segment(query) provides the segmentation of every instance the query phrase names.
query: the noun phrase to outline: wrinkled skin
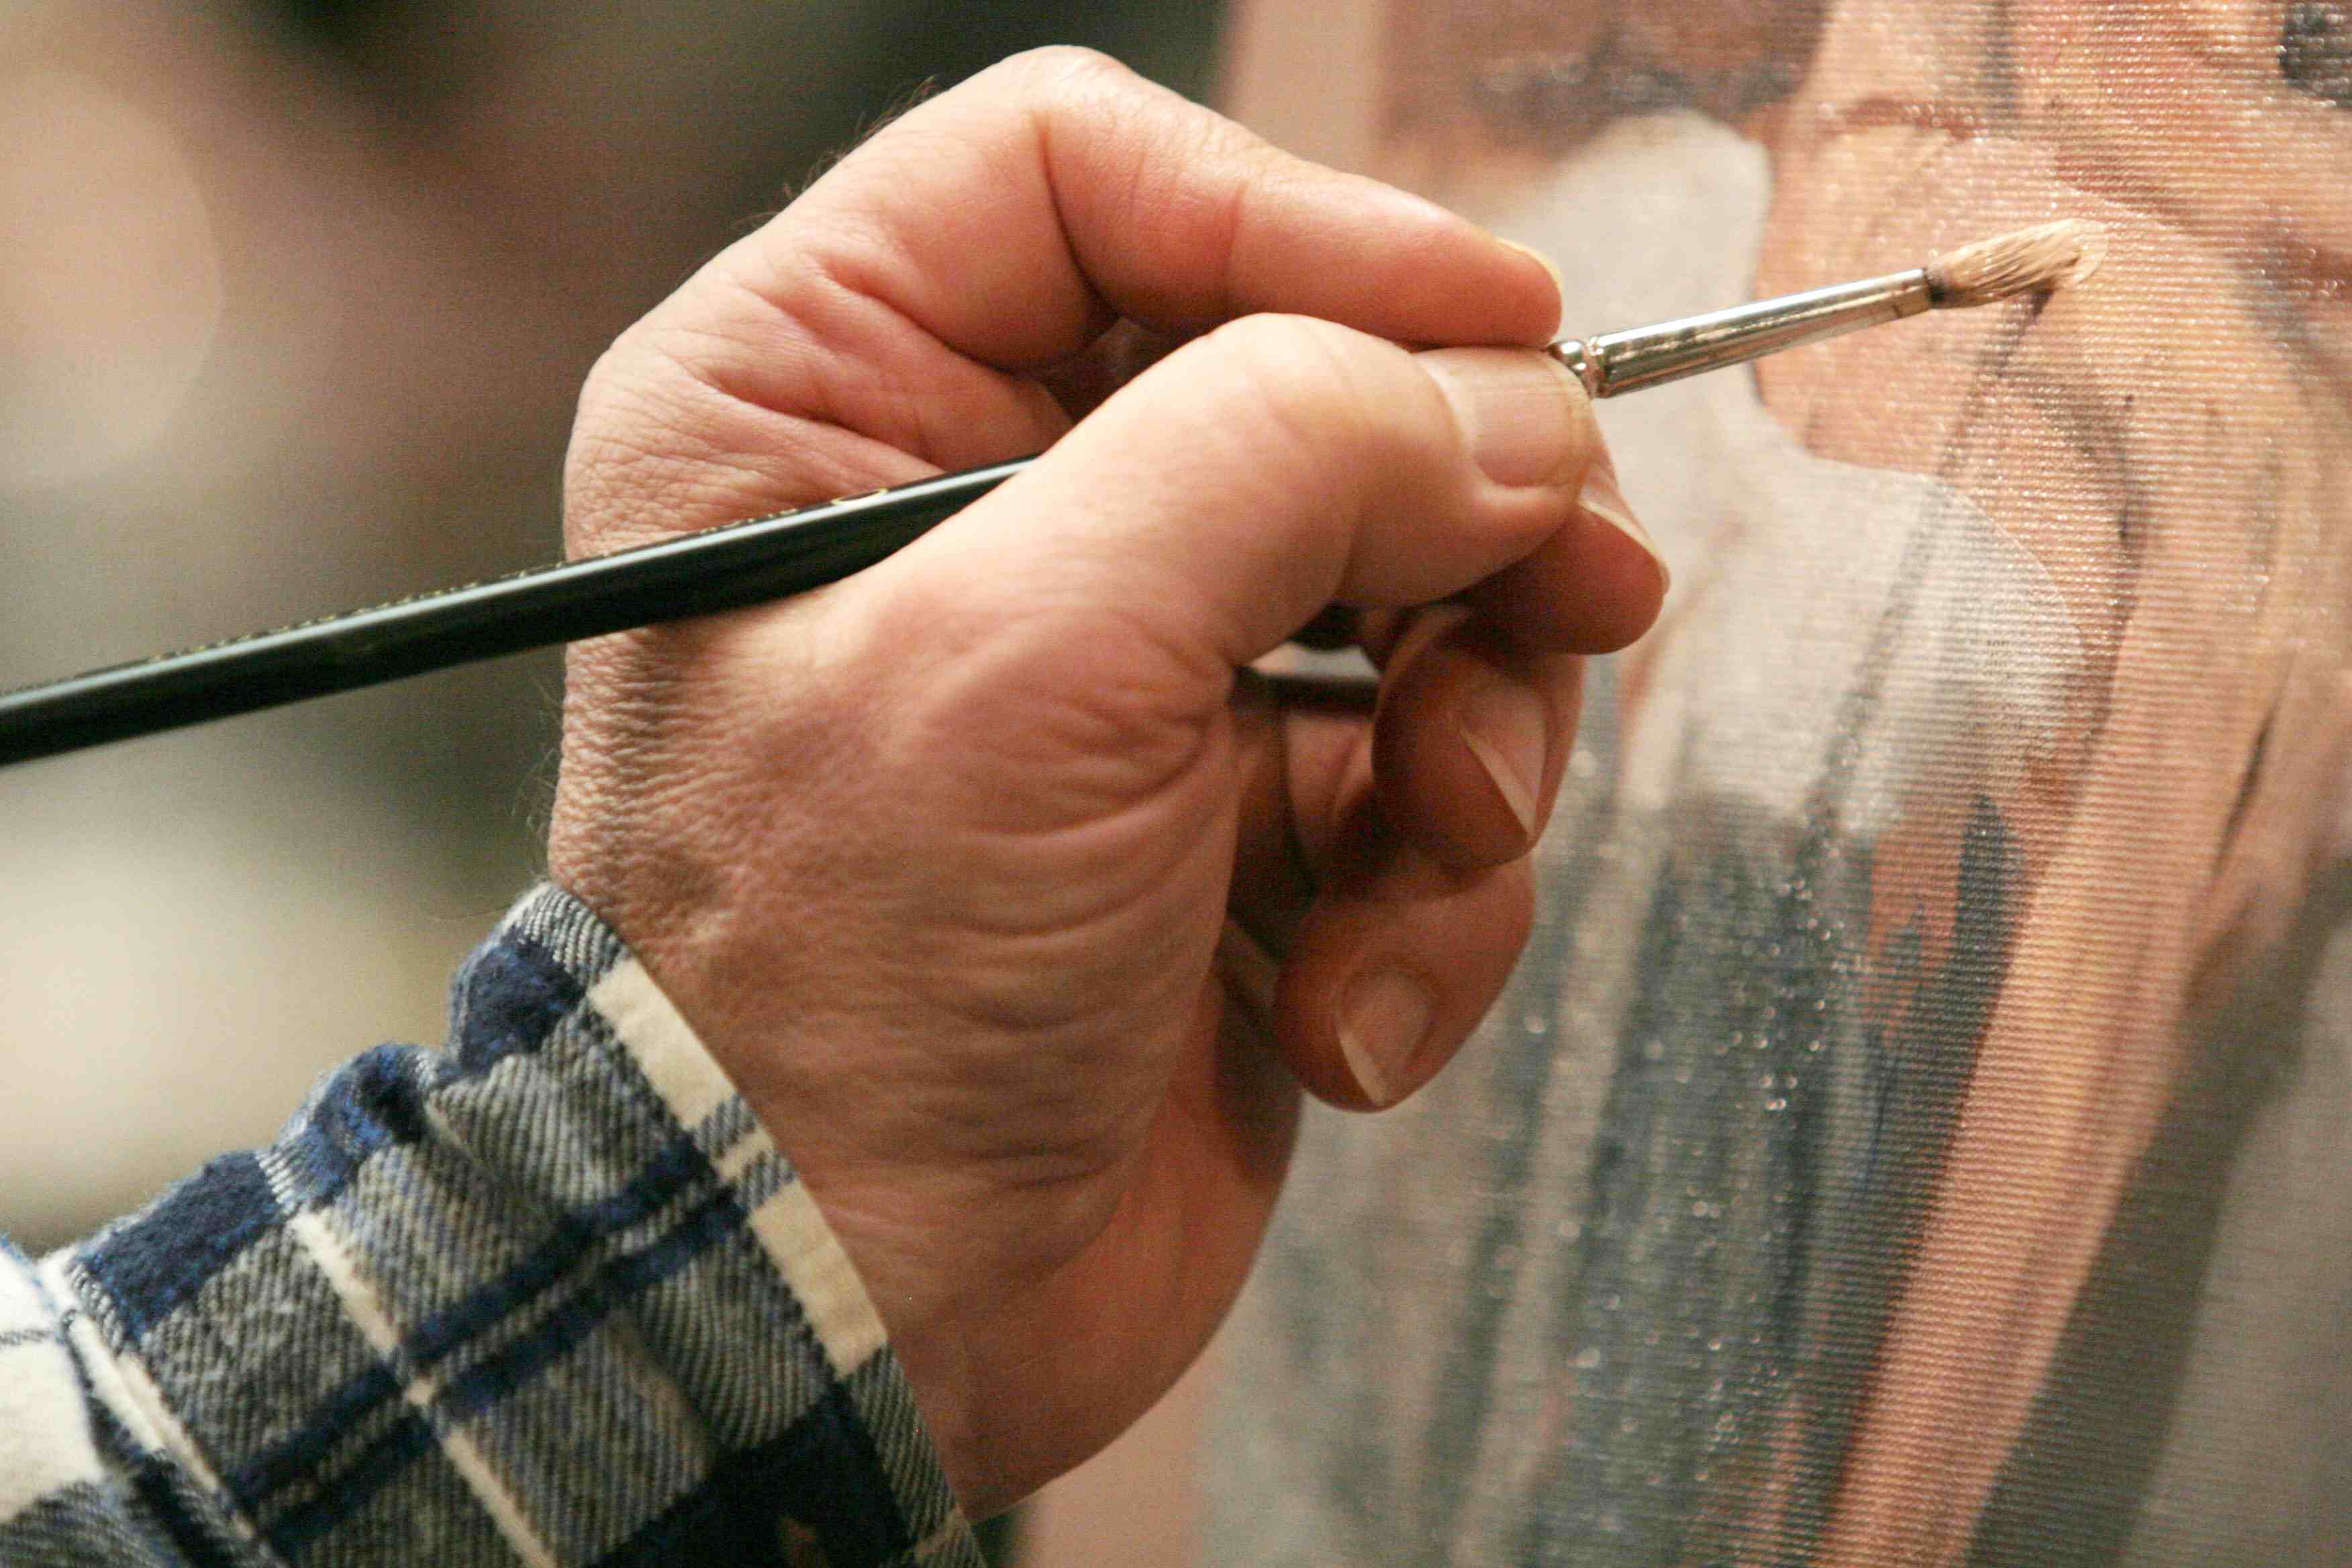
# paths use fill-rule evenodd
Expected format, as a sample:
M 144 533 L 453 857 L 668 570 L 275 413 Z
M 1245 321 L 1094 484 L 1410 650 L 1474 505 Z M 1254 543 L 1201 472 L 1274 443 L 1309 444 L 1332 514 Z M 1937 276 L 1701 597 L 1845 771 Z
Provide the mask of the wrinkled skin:
M 874 1299 L 967 1509 L 987 1514 L 1094 1451 L 1160 1395 L 1208 1338 L 1246 1271 L 1286 1166 L 1300 1084 L 1356 1108 L 1402 1099 L 1441 1066 L 1502 984 L 1528 919 L 1527 850 L 1564 766 L 1584 653 L 1622 646 L 1655 616 L 1664 570 L 1621 518 L 1581 391 L 1539 355 L 1560 304 L 1540 263 L 1421 200 L 1300 163 L 1096 58 L 1053 51 L 1015 60 L 900 118 L 617 342 L 584 393 L 567 478 L 571 542 L 590 552 L 1052 447 L 1027 472 L 875 570 L 793 603 L 585 644 L 573 651 L 551 866 L 633 944 L 802 1173 Z M 1377 713 L 1242 672 L 1334 603 L 1385 665 Z
M 1987 508 L 2050 572 L 2082 640 L 2083 723 L 2050 768 L 1999 803 L 2020 835 L 2032 888 L 1854 1450 L 1827 1556 L 1875 1562 L 1899 1551 L 1959 1552 L 2042 1379 L 2131 1173 L 2188 1066 L 2193 1026 L 2284 934 L 2314 868 L 2331 854 L 2347 727 L 2341 616 L 2352 530 L 2352 427 L 2341 277 L 2352 258 L 2352 117 L 2279 81 L 2276 17 L 2262 7 L 2043 5 L 2011 8 L 2008 24 L 1898 50 L 1857 4 L 1832 14 L 1816 68 L 1787 116 L 1763 288 L 1864 268 L 1865 254 L 1922 253 L 2046 216 L 2091 217 L 2109 230 L 2109 259 L 2095 280 L 2035 308 L 1945 318 L 1905 343 L 1866 336 L 1766 371 L 1765 399 L 1815 450 L 1861 463 L 1935 471 Z M 1892 933 L 1917 897 L 1890 875 L 1874 921 Z M 2010 56 L 2018 89 L 1991 92 L 1995 53 Z M 1936 854 L 1923 821 L 1905 854 Z
M 1329 1500 L 1309 1536 L 1345 1561 L 2104 1561 L 2131 1539 L 2189 1357 L 2223 1358 L 2239 1323 L 2271 1333 L 2249 1365 L 2326 1364 L 2342 1276 L 2317 1258 L 2337 1220 L 2328 1144 L 2275 1157 L 2242 1300 L 2200 1292 L 2239 1137 L 2266 1109 L 2244 1089 L 2290 1072 L 2334 898 L 2314 878 L 2342 860 L 2347 570 L 2352 571 L 2351 130 L 2343 7 L 2310 5 L 1577 4 L 1536 9 L 1464 0 L 1379 6 L 1388 79 L 1365 163 L 1569 258 L 1571 279 L 1701 270 L 1692 253 L 1738 260 L 1706 306 L 1893 269 L 1954 245 L 2061 215 L 2105 224 L 2109 258 L 2090 283 L 2049 298 L 1906 322 L 1760 363 L 1751 382 L 1625 399 L 1606 412 L 1631 472 L 1655 487 L 1667 452 L 1698 478 L 1633 492 L 1677 564 L 1675 598 L 1611 684 L 1614 725 L 1571 822 L 1652 850 L 1591 858 L 1580 833 L 1538 863 L 1562 928 L 1487 1031 L 1485 1092 L 1442 1089 L 1444 1117 L 1318 1136 L 1296 1226 L 1282 1234 L 1233 1424 Z M 2192 1433 L 2168 1530 L 2256 1556 L 2332 1539 L 2326 1400 L 2315 1397 L 2277 1436 L 2275 1502 L 2212 1496 L 2231 1426 Z M 1760 164 L 1761 247 L 1720 190 L 1728 122 Z M 1703 195 L 1655 197 L 1682 225 L 1661 235 L 1641 182 L 1682 176 Z M 2211 1395 L 2259 1427 L 2269 1392 L 2252 1381 Z M 1375 1373 L 1322 1346 L 1391 1344 Z M 2324 1076 L 2302 1126 L 2342 1121 Z M 1727 1049 L 1769 1072 L 1724 1079 Z M 1687 167 L 1643 150 L 1674 135 Z

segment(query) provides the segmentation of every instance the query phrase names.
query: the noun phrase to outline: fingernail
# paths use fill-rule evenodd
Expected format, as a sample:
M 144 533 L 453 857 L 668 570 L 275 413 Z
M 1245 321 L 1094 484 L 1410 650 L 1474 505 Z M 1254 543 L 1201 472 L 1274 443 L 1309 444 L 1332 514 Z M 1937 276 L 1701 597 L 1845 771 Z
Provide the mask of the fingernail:
M 1612 526 L 1637 543 L 1651 558 L 1660 572 L 1662 582 L 1670 583 L 1672 575 L 1664 559 L 1627 503 L 1610 463 L 1605 457 L 1597 458 L 1589 467 L 1579 497 L 1580 508 Z
M 1350 986 L 1343 1005 L 1338 1033 L 1342 1051 L 1361 1089 L 1374 1105 L 1383 1107 L 1395 1102 L 1412 1058 L 1427 1030 L 1434 1010 L 1428 990 L 1415 978 L 1401 971 L 1387 970 L 1359 977 Z
M 1464 431 L 1476 464 L 1494 481 L 1515 488 L 1558 481 L 1587 447 L 1590 413 L 1584 391 L 1564 366 L 1538 351 L 1486 348 L 1431 350 L 1415 357 L 1438 383 Z
M 1559 268 L 1550 258 L 1528 246 L 1506 238 L 1499 241 L 1507 247 L 1529 257 L 1540 264 L 1550 276 L 1557 290 L 1565 300 L 1565 281 Z
M 1519 683 L 1499 680 L 1475 689 L 1463 702 L 1457 721 L 1465 743 L 1478 759 L 1527 836 L 1536 832 L 1538 806 L 1548 750 L 1549 711 L 1538 694 Z

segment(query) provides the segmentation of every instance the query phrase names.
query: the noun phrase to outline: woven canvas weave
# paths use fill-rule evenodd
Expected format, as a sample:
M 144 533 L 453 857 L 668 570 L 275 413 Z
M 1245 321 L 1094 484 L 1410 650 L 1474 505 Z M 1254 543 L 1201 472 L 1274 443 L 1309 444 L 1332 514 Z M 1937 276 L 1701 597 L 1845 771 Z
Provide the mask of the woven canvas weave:
M 1561 260 L 1571 331 L 1601 331 L 1917 263 L 1935 250 L 2051 216 L 2095 218 L 2113 238 L 2098 279 L 2047 301 L 1932 318 L 1603 405 L 1624 486 L 1677 574 L 1664 622 L 1599 681 L 1542 868 L 1540 924 L 1511 991 L 1449 1079 L 1392 1117 L 1316 1119 L 1244 1323 L 1210 1451 L 1213 1561 L 1263 1563 L 2257 1563 L 2352 1561 L 2352 942 L 2339 833 L 2352 459 L 2352 14 L 2330 5 L 2017 3 L 1416 5 L 1389 5 L 1375 163 Z

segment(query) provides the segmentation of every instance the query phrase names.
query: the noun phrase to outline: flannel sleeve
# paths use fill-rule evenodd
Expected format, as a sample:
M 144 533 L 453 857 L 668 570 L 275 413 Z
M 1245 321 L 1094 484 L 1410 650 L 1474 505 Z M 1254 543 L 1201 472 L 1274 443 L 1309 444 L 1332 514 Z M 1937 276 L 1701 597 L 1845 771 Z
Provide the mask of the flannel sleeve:
M 0 1242 L 0 1564 L 694 1564 L 976 1568 L 980 1562 L 869 1299 L 802 1184 L 645 970 L 589 909 L 546 886 L 527 897 L 458 976 L 446 1050 L 379 1047 L 327 1079 L 268 1149 L 217 1159 L 141 1213 L 36 1264 Z

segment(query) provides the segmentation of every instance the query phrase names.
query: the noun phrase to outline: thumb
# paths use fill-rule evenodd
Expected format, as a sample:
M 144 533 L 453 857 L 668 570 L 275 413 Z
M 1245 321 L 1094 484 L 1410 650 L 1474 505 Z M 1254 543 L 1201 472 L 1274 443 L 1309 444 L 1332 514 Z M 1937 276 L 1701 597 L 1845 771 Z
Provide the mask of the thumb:
M 925 751 L 966 782 L 984 776 L 987 826 L 1037 845 L 1077 824 L 1119 826 L 1050 842 L 1119 846 L 1118 887 L 1139 879 L 1159 890 L 1133 906 L 1167 917 L 1172 865 L 1213 874 L 1216 913 L 1226 904 L 1234 791 L 1253 752 L 1228 724 L 1234 674 L 1335 601 L 1365 607 L 1411 607 L 1454 596 L 1540 554 L 1548 580 L 1581 584 L 1582 595 L 1484 595 L 1472 614 L 1489 640 L 1535 650 L 1606 641 L 1577 620 L 1646 626 L 1664 584 L 1645 546 L 1578 500 L 1601 449 L 1585 392 L 1554 360 L 1534 350 L 1452 349 L 1419 353 L 1318 319 L 1262 315 L 1242 319 L 1187 346 L 1128 384 L 1020 477 L 867 575 L 889 647 L 921 647 Z M 1412 790 L 1377 777 L 1382 802 L 1333 798 L 1348 874 L 1322 889 L 1289 949 L 1276 1021 L 1284 1054 L 1308 1084 L 1345 1104 L 1387 1104 L 1433 1070 L 1491 1002 L 1527 929 L 1525 865 L 1449 870 L 1405 849 L 1443 837 L 1442 819 L 1491 807 L 1486 785 Z M 1573 717 L 1572 683 L 1533 653 L 1527 663 L 1498 654 L 1484 684 L 1524 688 L 1542 762 L 1526 768 L 1529 811 L 1538 810 Z M 1377 724 L 1400 733 L 1463 736 L 1462 715 L 1436 713 L 1469 684 L 1415 673 L 1393 668 Z M 1255 819 L 1315 806 L 1251 797 L 1239 826 L 1246 840 L 1297 830 Z M 1134 805 L 1152 797 L 1189 803 L 1139 837 Z M 1095 889 L 1057 888 L 1053 907 L 1097 908 Z M 1412 1009 L 1393 1004 L 1407 970 L 1428 983 Z M 1180 776 L 1206 788 L 1159 794 Z
M 1601 445 L 1583 388 L 1547 355 L 1519 349 L 1448 349 L 1416 354 L 1340 325 L 1302 317 L 1256 315 L 1234 321 L 1181 349 L 1115 395 L 1025 472 L 877 571 L 875 587 L 955 584 L 948 603 L 925 591 L 928 621 L 943 614 L 970 626 L 973 642 L 1042 639 L 1061 645 L 1044 679 L 1101 679 L 1100 659 L 1115 646 L 1130 650 L 1118 672 L 1160 701 L 1176 696 L 1198 710 L 1223 704 L 1233 670 L 1279 644 L 1329 603 L 1407 606 L 1455 595 L 1537 551 L 1577 517 L 1577 494 Z M 1612 529 L 1573 531 L 1591 551 L 1641 552 Z

